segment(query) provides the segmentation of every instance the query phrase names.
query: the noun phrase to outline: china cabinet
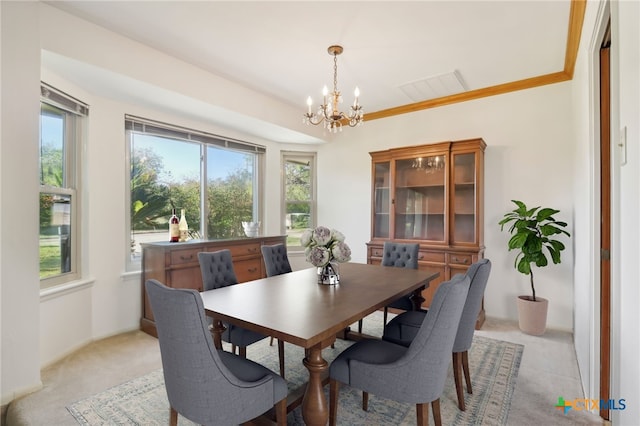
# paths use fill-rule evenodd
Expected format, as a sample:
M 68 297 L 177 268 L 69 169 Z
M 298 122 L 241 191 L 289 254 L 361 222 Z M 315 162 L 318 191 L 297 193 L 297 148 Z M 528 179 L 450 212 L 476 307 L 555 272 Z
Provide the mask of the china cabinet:
M 483 186 L 484 176 L 483 171 L 485 143 L 481 138 L 390 149 L 370 153 L 372 160 L 372 203 L 371 240 L 367 245 L 367 263 L 381 263 L 383 242 L 389 240 L 420 243 L 419 268 L 440 271 L 440 278 L 422 293 L 425 300 L 423 306 L 428 307 L 439 283 L 448 280 L 457 273 L 464 273 L 472 263 L 483 257 L 484 250 L 483 239 Z M 484 305 L 479 316 L 477 326 L 481 326 L 484 319 Z

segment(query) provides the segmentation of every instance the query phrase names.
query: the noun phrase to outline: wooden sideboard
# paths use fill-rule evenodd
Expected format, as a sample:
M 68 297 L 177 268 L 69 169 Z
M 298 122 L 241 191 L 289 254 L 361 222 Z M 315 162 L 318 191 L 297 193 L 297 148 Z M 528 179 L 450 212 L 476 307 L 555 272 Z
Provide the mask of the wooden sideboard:
M 244 238 L 229 240 L 195 240 L 179 243 L 162 242 L 142 244 L 142 272 L 141 276 L 142 298 L 142 316 L 140 322 L 140 328 L 145 332 L 157 337 L 157 333 L 153 316 L 144 286 L 145 281 L 149 279 L 155 279 L 172 288 L 190 288 L 199 291 L 203 290 L 202 276 L 198 259 L 198 252 L 211 252 L 226 249 L 230 249 L 237 278 L 240 283 L 267 277 L 261 251 L 261 246 L 286 243 L 286 236 L 268 236 L 266 237 Z

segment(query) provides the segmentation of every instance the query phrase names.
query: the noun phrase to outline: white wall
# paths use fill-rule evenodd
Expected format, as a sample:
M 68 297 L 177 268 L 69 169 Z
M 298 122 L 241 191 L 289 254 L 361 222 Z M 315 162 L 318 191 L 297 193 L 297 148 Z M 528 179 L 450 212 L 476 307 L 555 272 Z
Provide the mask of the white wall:
M 39 187 L 38 176 L 39 83 L 40 71 L 38 13 L 37 4 L 28 2 L 0 2 L 1 14 L 1 77 L 2 99 L 1 103 L 0 192 L 0 204 L 4 220 L 0 223 L 0 238 L 1 264 L 0 287 L 2 292 L 1 321 L 1 336 L 2 340 L 0 390 L 1 394 L 1 404 L 5 404 L 18 395 L 35 389 L 40 386 L 39 342 L 39 314 L 38 196 Z

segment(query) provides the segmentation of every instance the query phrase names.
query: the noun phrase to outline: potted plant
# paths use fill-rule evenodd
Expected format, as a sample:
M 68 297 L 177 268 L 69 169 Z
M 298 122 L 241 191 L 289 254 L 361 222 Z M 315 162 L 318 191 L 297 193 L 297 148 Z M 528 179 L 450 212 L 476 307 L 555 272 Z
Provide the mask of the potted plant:
M 499 225 L 503 231 L 505 226 L 510 224 L 508 231 L 511 235 L 508 245 L 509 251 L 518 250 L 514 265 L 519 272 L 529 276 L 532 294 L 518 296 L 519 327 L 524 333 L 535 335 L 541 335 L 545 332 L 548 300 L 536 296 L 532 265 L 543 268 L 549 264 L 547 254 L 551 257 L 552 263 L 557 264 L 561 263 L 561 252 L 565 249 L 565 245 L 555 237 L 561 234 L 571 237 L 569 233 L 563 229 L 568 224 L 553 218 L 560 211 L 555 209 L 536 207 L 529 209 L 523 202 L 516 200 L 511 201 L 516 204 L 517 208 L 505 214 Z

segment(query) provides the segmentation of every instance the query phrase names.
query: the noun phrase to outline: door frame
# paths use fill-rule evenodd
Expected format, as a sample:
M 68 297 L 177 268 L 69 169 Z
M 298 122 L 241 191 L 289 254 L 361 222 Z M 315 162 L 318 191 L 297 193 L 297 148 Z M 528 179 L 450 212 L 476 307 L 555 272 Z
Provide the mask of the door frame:
M 600 203 L 600 269 L 598 290 L 600 295 L 599 312 L 600 325 L 599 354 L 599 400 L 609 401 L 611 397 L 611 365 L 610 361 L 611 353 L 611 263 L 610 259 L 611 251 L 611 113 L 611 60 L 610 56 L 611 42 L 611 23 L 609 18 L 606 30 L 599 51 L 599 94 L 600 102 L 599 115 L 600 183 L 599 197 Z M 600 417 L 606 420 L 610 420 L 610 410 L 601 404 L 599 413 Z

